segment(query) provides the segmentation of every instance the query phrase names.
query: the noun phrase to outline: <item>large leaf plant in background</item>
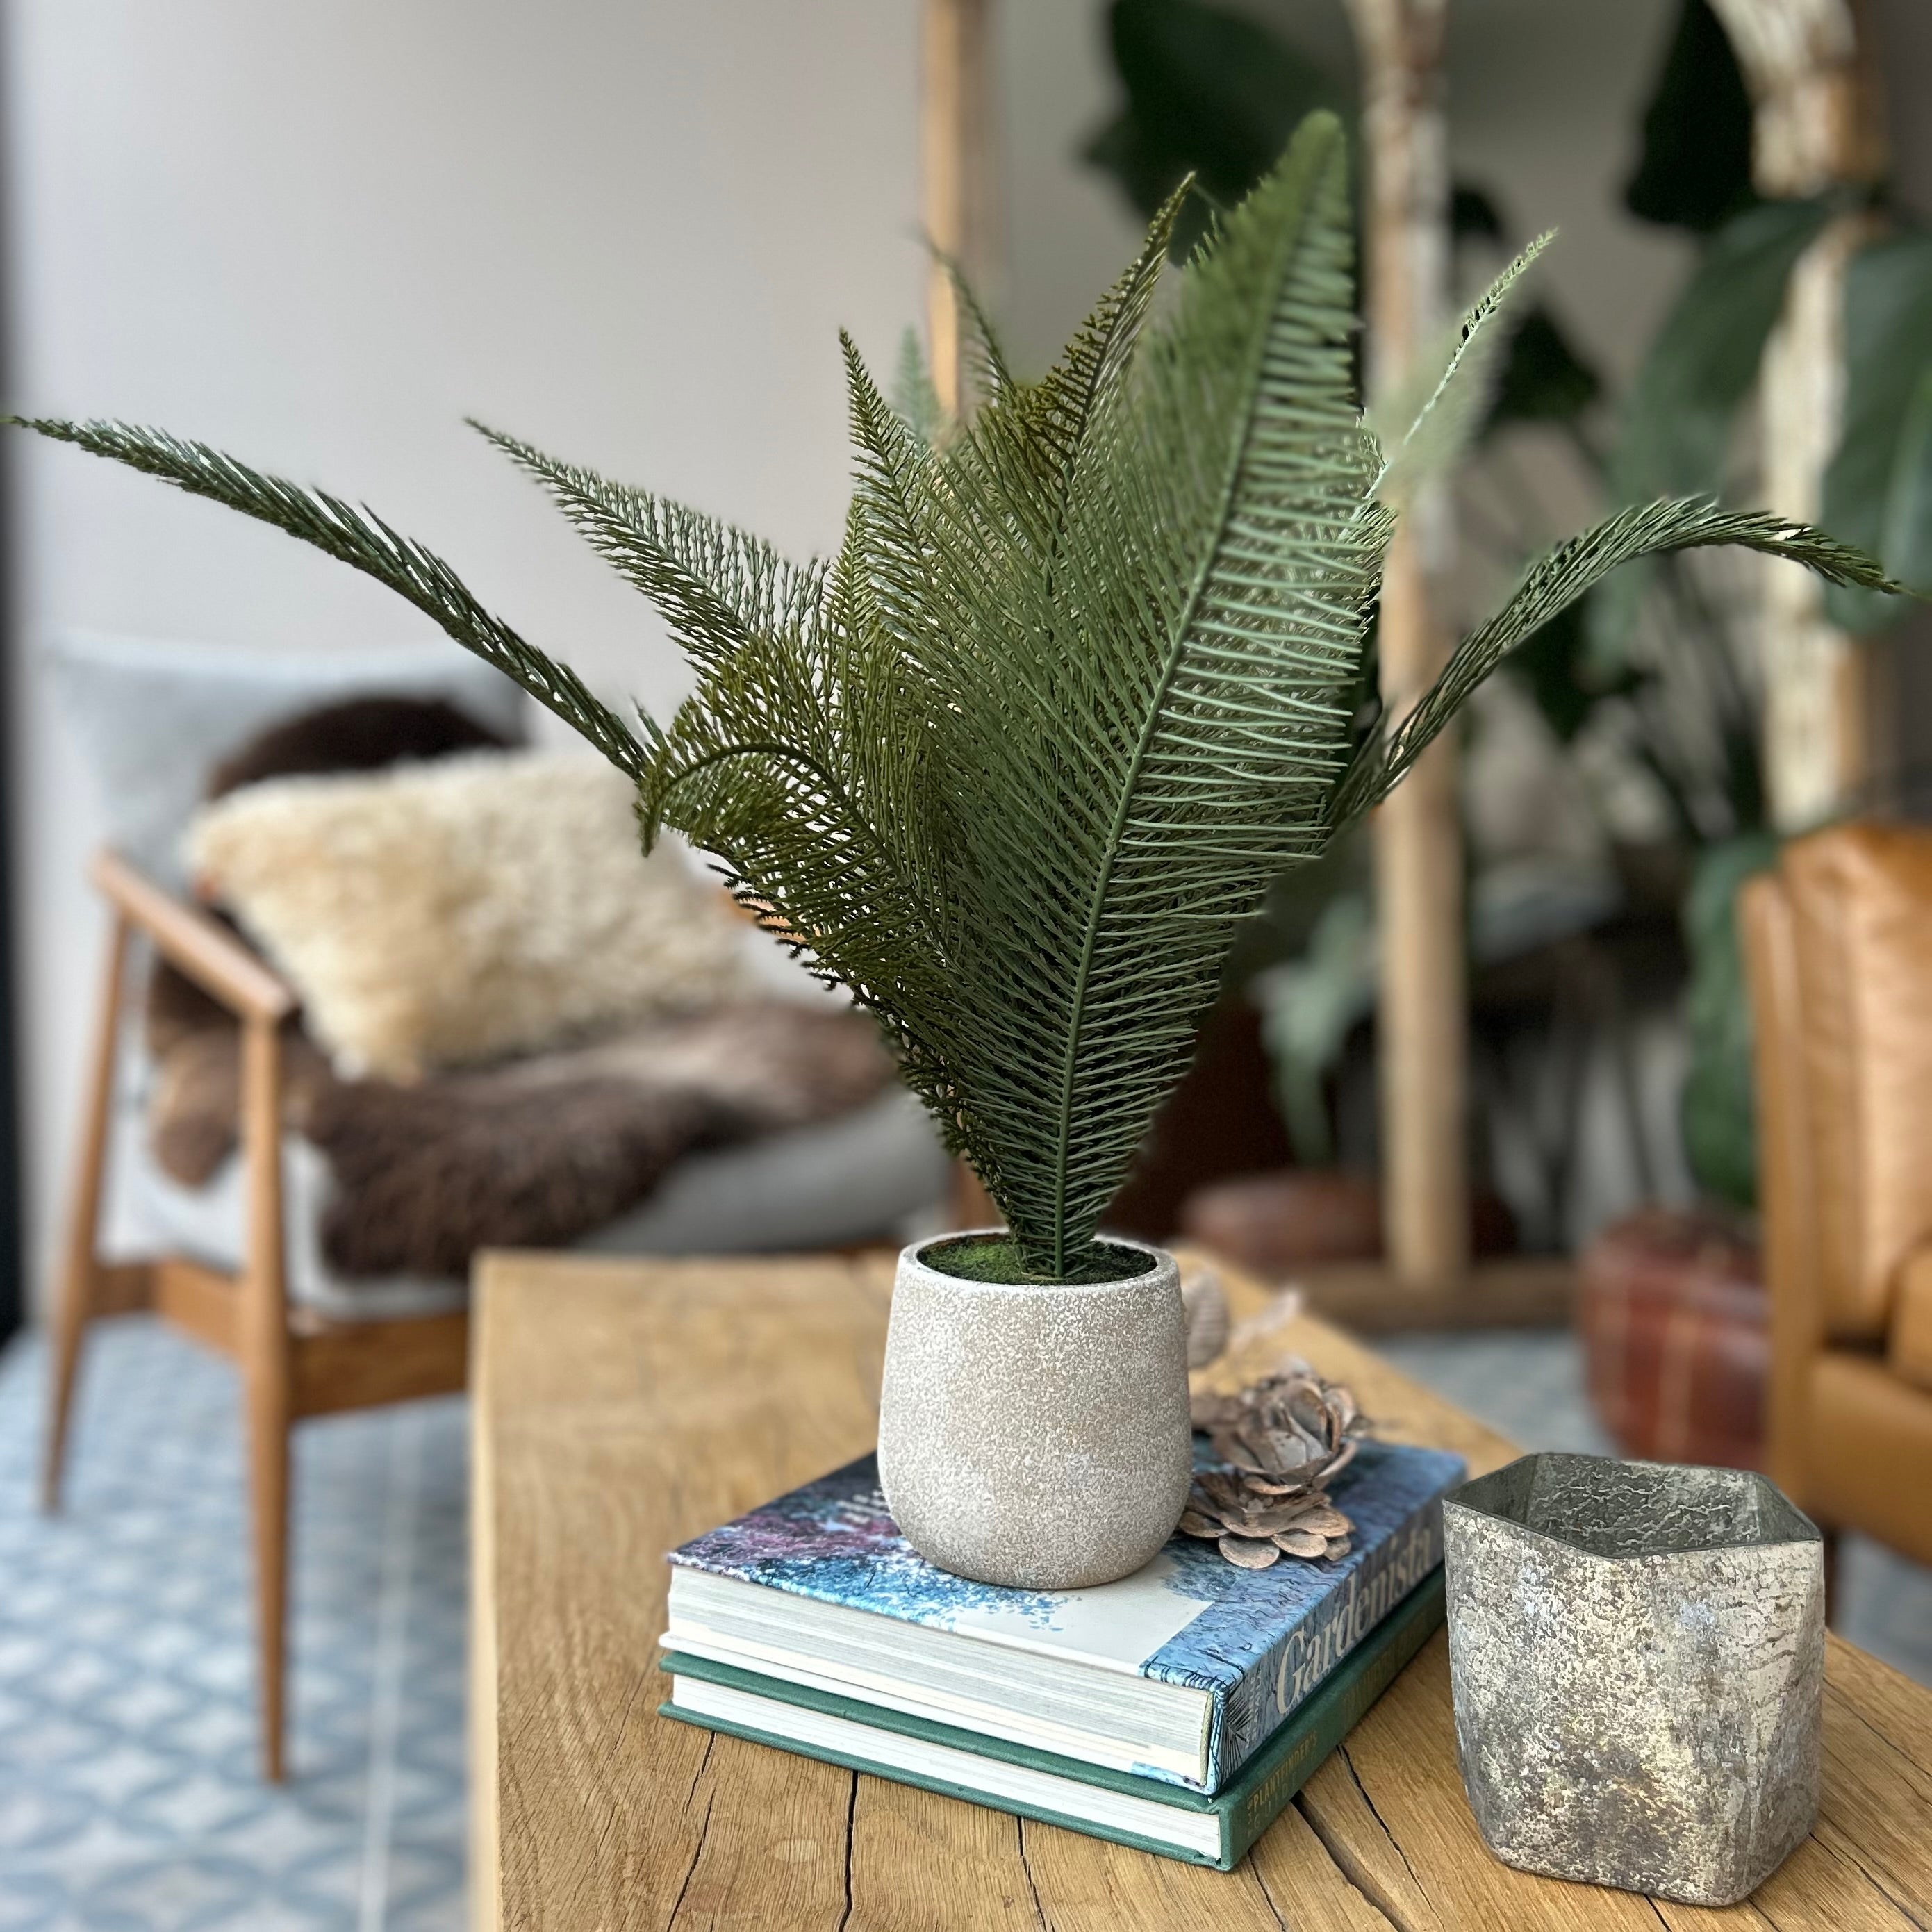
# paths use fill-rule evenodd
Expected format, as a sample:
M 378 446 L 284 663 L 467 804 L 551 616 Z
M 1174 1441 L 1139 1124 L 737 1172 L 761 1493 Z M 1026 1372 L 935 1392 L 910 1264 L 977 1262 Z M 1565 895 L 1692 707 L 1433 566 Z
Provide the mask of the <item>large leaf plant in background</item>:
M 1727 35 L 1705 0 L 1683 0 L 1676 33 L 1646 118 L 1642 160 L 1624 194 L 1634 214 L 1696 236 L 1699 254 L 1677 298 L 1648 348 L 1622 410 L 1608 477 L 1612 496 L 1629 501 L 1657 490 L 1718 489 L 1734 464 L 1740 425 L 1798 261 L 1848 197 L 1764 200 L 1750 182 L 1750 109 Z M 1642 614 L 1656 632 L 1698 644 L 1708 785 L 1703 811 L 1683 826 L 1696 852 L 1683 921 L 1691 970 L 1684 1014 L 1690 1052 L 1680 1117 L 1690 1171 L 1709 1195 L 1742 1207 L 1754 1204 L 1756 1178 L 1750 1012 L 1734 911 L 1738 887 L 1778 854 L 1757 754 L 1762 724 L 1747 640 L 1726 639 L 1720 614 L 1699 602 L 1696 577 L 1678 568 L 1648 583 L 1641 569 L 1597 593 L 1588 614 L 1588 659 L 1598 668 L 1640 662 Z M 1877 236 L 1850 263 L 1844 292 L 1844 404 L 1839 444 L 1826 477 L 1821 522 L 1876 556 L 1892 577 L 1923 596 L 1932 586 L 1932 233 L 1881 186 L 1866 196 Z M 1910 604 L 1848 587 L 1827 586 L 1827 614 L 1850 632 L 1874 634 L 1898 622 Z
M 1751 185 L 1751 106 L 1726 32 L 1706 0 L 1683 0 L 1642 121 L 1639 160 L 1623 194 L 1634 216 L 1693 238 L 1696 256 L 1625 392 L 1617 398 L 1545 308 L 1526 309 L 1503 352 L 1478 440 L 1492 472 L 1508 470 L 1510 430 L 1528 424 L 1553 430 L 1610 504 L 1750 486 L 1736 465 L 1739 428 L 1794 266 L 1840 204 L 1832 200 L 1764 201 Z M 1714 1196 L 1748 1205 L 1754 1172 L 1748 1018 L 1730 905 L 1742 879 L 1774 857 L 1760 756 L 1761 710 L 1750 636 L 1740 633 L 1738 601 L 1678 556 L 1664 554 L 1622 573 L 1561 611 L 1512 655 L 1508 669 L 1562 747 L 1613 746 L 1616 761 L 1636 773 L 1693 879 L 1683 911 L 1692 978 L 1685 1012 L 1691 1052 L 1681 1118 L 1693 1174 Z M 1124 102 L 1085 151 L 1138 206 L 1192 167 L 1216 196 L 1238 196 L 1282 122 L 1310 101 L 1341 102 L 1348 82 L 1258 22 L 1198 0 L 1110 0 L 1106 20 Z M 1894 231 L 1853 261 L 1846 289 L 1846 400 L 1843 439 L 1827 481 L 1822 524 L 1920 592 L 1932 589 L 1932 238 L 1893 209 Z M 1267 1022 L 1292 1142 L 1304 1160 L 1330 1155 L 1323 1080 L 1367 1000 L 1373 943 L 1362 852 L 1340 847 L 1324 868 L 1285 878 L 1239 958 L 1248 968 L 1287 958 L 1268 979 Z M 1469 542 L 1505 560 L 1536 547 L 1535 490 L 1516 485 L 1469 518 Z M 1507 224 L 1489 194 L 1462 180 L 1452 190 L 1451 226 L 1460 254 L 1502 239 Z M 1829 586 L 1827 608 L 1846 627 L 1870 632 L 1895 622 L 1905 605 L 1855 586 Z M 1496 502 L 1532 509 L 1498 524 Z M 1337 0 L 1306 0 L 1311 15 Z
M 951 1146 L 973 1164 L 1011 1226 L 1001 1262 L 1018 1280 L 1095 1279 L 1122 1264 L 1094 1234 L 1157 1106 L 1184 1070 L 1236 934 L 1282 872 L 1307 865 L 1389 788 L 1496 664 L 1622 562 L 1682 547 L 1736 543 L 1796 559 L 1838 582 L 1883 586 L 1868 560 L 1812 530 L 1688 498 L 1627 511 L 1538 560 L 1408 716 L 1358 733 L 1352 710 L 1388 540 L 1417 473 L 1454 457 L 1516 268 L 1480 304 L 1408 421 L 1370 425 L 1354 402 L 1352 232 L 1342 128 L 1316 114 L 1245 201 L 1209 229 L 1157 322 L 1150 315 L 1182 200 L 1169 198 L 1134 260 L 1045 379 L 1016 380 L 974 304 L 964 310 L 984 394 L 964 421 L 922 425 L 890 406 L 846 343 L 857 483 L 837 554 L 795 568 L 754 538 L 496 435 L 608 561 L 658 605 L 694 664 L 696 688 L 668 723 L 644 717 L 634 732 L 574 676 L 477 604 L 444 563 L 364 510 L 257 472 L 206 446 L 122 424 L 34 420 L 26 425 L 278 525 L 388 584 L 566 719 L 638 783 L 646 842 L 672 827 L 716 858 L 744 903 L 876 1017 Z

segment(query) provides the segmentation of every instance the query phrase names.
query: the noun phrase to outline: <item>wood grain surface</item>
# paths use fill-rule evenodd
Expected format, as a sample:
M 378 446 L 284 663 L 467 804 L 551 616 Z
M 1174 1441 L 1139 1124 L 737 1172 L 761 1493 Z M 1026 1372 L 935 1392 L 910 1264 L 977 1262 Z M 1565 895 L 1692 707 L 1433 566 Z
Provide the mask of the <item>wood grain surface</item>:
M 1901 1928 L 1932 1925 L 1932 1695 L 1834 1639 L 1828 1660 L 1825 1805 L 1816 1834 L 1746 1905 L 1718 1912 L 1527 1876 L 1494 1861 L 1479 1840 L 1455 1769 L 1444 1640 L 1428 1646 L 1235 1872 L 1204 1870 L 657 1718 L 664 1682 L 656 1666 L 669 1547 L 872 1447 L 891 1260 L 632 1261 L 498 1255 L 479 1268 L 474 1381 L 473 1890 L 478 1926 L 556 1932 L 734 1927 L 879 1932 L 959 1928 L 1100 1932 L 1172 1928 L 1216 1932 L 1514 1932 L 1515 1928 Z M 1230 1284 L 1244 1338 L 1216 1377 L 1234 1382 L 1291 1352 L 1348 1382 L 1388 1438 L 1456 1448 L 1480 1471 L 1510 1459 L 1514 1445 L 1317 1321 L 1286 1318 L 1257 1287 Z

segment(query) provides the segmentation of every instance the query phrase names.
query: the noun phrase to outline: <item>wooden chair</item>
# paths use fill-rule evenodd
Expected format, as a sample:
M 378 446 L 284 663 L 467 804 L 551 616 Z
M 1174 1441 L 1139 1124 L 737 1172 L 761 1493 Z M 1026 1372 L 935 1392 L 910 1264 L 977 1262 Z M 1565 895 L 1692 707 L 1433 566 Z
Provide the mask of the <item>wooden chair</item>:
M 284 1774 L 290 1436 L 303 1418 L 462 1390 L 467 1375 L 468 1314 L 463 1310 L 364 1321 L 333 1318 L 290 1304 L 286 1292 L 282 1162 L 282 1028 L 298 1003 L 285 982 L 216 920 L 160 888 L 112 851 L 101 853 L 91 874 L 112 910 L 112 929 L 54 1319 L 51 1390 L 44 1478 L 44 1506 L 58 1509 L 75 1370 L 88 1324 L 106 1316 L 148 1310 L 234 1360 L 241 1371 L 251 1495 L 264 1775 L 278 1782 Z M 108 1143 L 116 1094 L 125 981 L 136 934 L 232 1012 L 242 1028 L 240 1153 L 246 1180 L 244 1264 L 232 1274 L 176 1254 L 110 1264 L 100 1254 Z

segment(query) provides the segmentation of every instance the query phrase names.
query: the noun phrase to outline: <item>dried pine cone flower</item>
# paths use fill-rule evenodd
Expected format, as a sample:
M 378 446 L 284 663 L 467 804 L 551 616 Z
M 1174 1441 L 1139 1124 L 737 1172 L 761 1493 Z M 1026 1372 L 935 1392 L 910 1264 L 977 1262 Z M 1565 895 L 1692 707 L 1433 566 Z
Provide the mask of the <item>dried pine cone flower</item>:
M 1198 1478 L 1179 1526 L 1186 1534 L 1216 1540 L 1223 1558 L 1241 1568 L 1259 1569 L 1271 1566 L 1283 1553 L 1307 1559 L 1337 1559 L 1348 1552 L 1352 1524 L 1322 1492 L 1291 1498 L 1256 1494 L 1230 1473 L 1208 1472 Z
M 1336 1473 L 1352 1460 L 1365 1424 L 1348 1390 L 1324 1381 L 1304 1362 L 1292 1360 L 1260 1382 L 1231 1396 L 1199 1392 L 1191 1403 L 1193 1427 L 1209 1435 L 1216 1457 L 1255 1478 L 1258 1486 L 1279 1485 L 1278 1494 L 1296 1493 L 1314 1487 Z
M 1193 1402 L 1194 1426 L 1208 1432 L 1215 1454 L 1228 1467 L 1198 1474 L 1179 1526 L 1186 1534 L 1215 1540 L 1225 1559 L 1244 1568 L 1268 1568 L 1283 1553 L 1306 1559 L 1338 1559 L 1348 1552 L 1352 1525 L 1325 1493 L 1325 1482 L 1352 1459 L 1364 1423 L 1348 1390 L 1321 1379 L 1304 1363 L 1293 1361 L 1255 1385 L 1233 1395 L 1197 1394 Z

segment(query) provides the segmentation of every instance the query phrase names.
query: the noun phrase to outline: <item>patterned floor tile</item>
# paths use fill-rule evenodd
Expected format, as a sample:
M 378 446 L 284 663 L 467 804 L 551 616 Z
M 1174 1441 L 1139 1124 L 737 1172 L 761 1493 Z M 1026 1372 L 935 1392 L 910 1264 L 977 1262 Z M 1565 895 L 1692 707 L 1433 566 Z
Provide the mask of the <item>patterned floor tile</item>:
M 464 1923 L 465 1809 L 462 1730 L 466 1485 L 463 1405 L 445 1401 L 307 1424 L 296 1438 L 290 1784 L 278 1791 L 259 1781 L 249 1580 L 236 1388 L 228 1368 L 152 1323 L 130 1320 L 97 1330 L 82 1381 L 67 1511 L 49 1521 L 32 1508 L 45 1362 L 36 1342 L 16 1342 L 0 1362 L 0 1932 L 454 1932 Z

